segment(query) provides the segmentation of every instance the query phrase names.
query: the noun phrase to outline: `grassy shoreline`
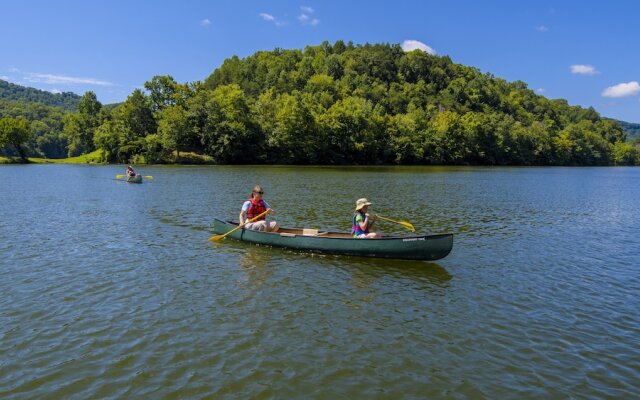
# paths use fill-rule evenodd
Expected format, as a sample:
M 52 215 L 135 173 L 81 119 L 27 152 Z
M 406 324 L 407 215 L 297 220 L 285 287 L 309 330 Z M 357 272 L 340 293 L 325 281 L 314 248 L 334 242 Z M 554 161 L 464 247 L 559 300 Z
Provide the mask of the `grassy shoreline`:
M 100 161 L 104 159 L 102 150 L 96 150 L 96 151 L 78 156 L 62 159 L 52 159 L 32 157 L 27 157 L 27 163 L 45 164 L 49 163 L 56 164 L 108 164 Z M 18 157 L 0 157 L 0 164 L 20 164 L 24 162 Z
M 100 164 L 107 165 L 111 163 L 107 162 L 104 162 L 105 156 L 103 150 L 96 150 L 96 151 L 78 156 L 61 159 L 52 159 L 32 157 L 28 157 L 26 163 L 43 164 Z M 179 158 L 171 162 L 167 162 L 167 164 L 186 165 L 211 165 L 215 164 L 210 156 L 187 152 L 181 152 Z M 4 157 L 0 156 L 0 164 L 23 164 L 24 162 L 18 157 Z M 143 164 L 145 163 L 136 162 L 136 164 Z

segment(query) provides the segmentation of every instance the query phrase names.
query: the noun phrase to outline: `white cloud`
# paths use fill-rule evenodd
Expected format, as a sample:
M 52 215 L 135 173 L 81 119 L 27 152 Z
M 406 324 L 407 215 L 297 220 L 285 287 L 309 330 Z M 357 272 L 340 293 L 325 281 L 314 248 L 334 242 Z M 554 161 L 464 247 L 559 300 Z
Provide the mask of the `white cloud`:
M 590 65 L 585 65 L 577 64 L 575 65 L 571 65 L 570 68 L 571 73 L 575 74 L 592 75 L 599 73 L 594 67 Z
M 33 83 L 60 84 L 83 84 L 103 86 L 111 86 L 114 85 L 110 82 L 94 78 L 76 77 L 71 77 L 63 75 L 59 75 L 42 73 L 26 73 L 26 75 L 22 78 L 26 81 Z
M 266 13 L 260 13 L 259 16 L 263 19 L 267 21 L 275 21 L 276 19 L 273 15 Z
M 109 86 L 115 86 L 112 82 L 94 78 L 86 77 L 75 77 L 56 74 L 29 72 L 20 70 L 12 66 L 9 70 L 16 75 L 11 77 L 7 76 L 2 77 L 4 78 L 18 84 L 30 83 L 34 83 L 70 85 L 86 85 Z
M 58 94 L 62 93 L 62 91 L 58 89 L 53 89 L 49 91 L 54 94 Z
M 269 22 L 273 22 L 278 27 L 287 25 L 287 22 L 285 21 L 280 20 L 274 16 L 270 14 L 266 13 L 260 13 L 259 16 L 264 20 Z
M 636 81 L 632 81 L 627 83 L 622 83 L 606 88 L 602 93 L 602 97 L 609 97 L 616 98 L 632 96 L 640 93 L 640 84 Z
M 538 93 L 543 94 L 545 91 L 545 89 L 543 88 L 538 88 L 537 91 Z
M 401 47 L 405 52 L 409 52 L 415 50 L 421 50 L 429 54 L 433 55 L 437 54 L 435 50 L 429 46 L 419 41 L 415 40 L 406 40 L 402 43 Z
M 544 25 L 540 25 L 536 27 L 536 30 L 540 32 L 545 32 L 549 31 L 549 28 L 546 26 Z
M 301 6 L 300 8 L 302 12 L 298 17 L 298 19 L 303 25 L 307 25 L 316 26 L 320 23 L 320 20 L 316 18 L 313 18 L 309 15 L 312 14 L 316 11 L 312 8 L 307 6 Z
M 203 19 L 200 23 L 201 26 L 206 27 L 210 26 L 211 25 L 211 21 L 208 19 Z
M 320 23 L 319 19 L 315 18 L 311 19 L 308 15 L 304 14 L 301 14 L 298 18 L 298 19 L 303 25 L 307 25 L 316 26 Z

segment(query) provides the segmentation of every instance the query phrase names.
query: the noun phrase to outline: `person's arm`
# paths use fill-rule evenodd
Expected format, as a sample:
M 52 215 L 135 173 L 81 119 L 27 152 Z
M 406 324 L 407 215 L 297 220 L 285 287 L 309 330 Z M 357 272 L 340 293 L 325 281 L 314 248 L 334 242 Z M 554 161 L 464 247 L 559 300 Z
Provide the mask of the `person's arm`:
M 367 218 L 367 223 L 369 228 L 371 228 L 376 221 L 377 219 L 378 218 L 374 215 L 369 215 L 369 213 L 366 214 Z
M 270 212 L 267 212 L 271 215 L 274 215 L 275 213 L 275 212 L 267 202 L 263 200 L 265 208 Z
M 244 202 L 241 211 L 239 215 L 239 222 L 241 225 L 244 224 L 244 218 L 248 209 L 248 202 Z
M 366 231 L 368 222 L 365 215 L 364 219 L 361 213 L 356 216 L 356 221 L 362 231 Z

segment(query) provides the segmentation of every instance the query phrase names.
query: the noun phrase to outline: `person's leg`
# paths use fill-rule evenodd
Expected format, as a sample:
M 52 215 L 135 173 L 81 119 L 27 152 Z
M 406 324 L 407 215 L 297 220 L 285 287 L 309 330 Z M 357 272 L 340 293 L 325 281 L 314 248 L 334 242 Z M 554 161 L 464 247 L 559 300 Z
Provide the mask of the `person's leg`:
M 254 222 L 246 224 L 244 227 L 249 230 L 264 231 L 266 230 L 266 221 L 256 221 L 258 222 Z
M 275 221 L 271 221 L 268 223 L 268 227 L 267 231 L 272 232 L 277 232 L 279 229 L 279 224 Z
M 268 229 L 267 223 L 265 220 L 261 220 L 261 221 L 254 222 L 257 227 L 257 229 L 256 230 L 264 232 L 269 230 Z

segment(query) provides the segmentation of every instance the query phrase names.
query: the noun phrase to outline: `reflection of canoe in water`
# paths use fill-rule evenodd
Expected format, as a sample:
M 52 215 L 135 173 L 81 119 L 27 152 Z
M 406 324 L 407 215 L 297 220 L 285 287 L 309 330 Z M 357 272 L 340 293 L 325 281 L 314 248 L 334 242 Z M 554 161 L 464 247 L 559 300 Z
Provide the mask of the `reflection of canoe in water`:
M 278 232 L 263 232 L 244 229 L 239 229 L 228 236 L 234 239 L 259 244 L 325 253 L 372 257 L 421 260 L 437 260 L 445 257 L 450 253 L 453 243 L 453 234 L 426 235 L 428 236 L 385 237 L 377 239 L 356 239 L 347 233 L 320 231 L 313 229 L 302 229 L 280 228 Z M 238 224 L 214 219 L 213 231 L 217 234 L 223 234 L 238 226 Z
M 142 183 L 142 175 L 137 173 L 135 177 L 128 177 L 126 180 L 127 182 L 132 183 Z

